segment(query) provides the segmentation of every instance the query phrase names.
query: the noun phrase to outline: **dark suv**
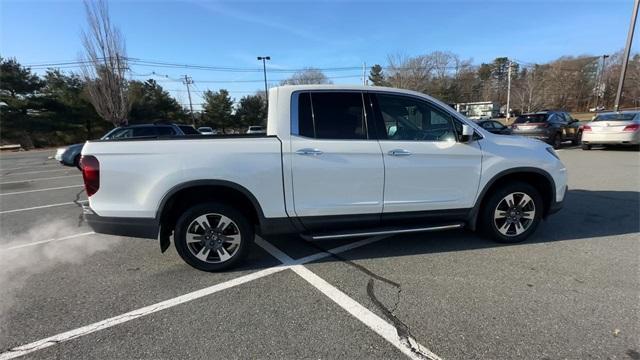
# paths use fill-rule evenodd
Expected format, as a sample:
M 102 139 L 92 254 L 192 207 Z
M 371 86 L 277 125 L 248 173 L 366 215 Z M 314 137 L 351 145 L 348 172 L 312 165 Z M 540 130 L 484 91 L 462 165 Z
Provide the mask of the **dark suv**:
M 533 138 L 541 140 L 551 145 L 555 148 L 559 148 L 564 141 L 570 141 L 575 145 L 580 144 L 581 132 L 579 128 L 580 124 L 578 120 L 573 119 L 569 113 L 562 111 L 540 111 L 540 112 L 524 114 L 517 117 L 511 127 L 513 135 L 519 135 Z
M 190 125 L 158 122 L 151 124 L 137 124 L 119 127 L 113 129 L 103 136 L 100 140 L 113 139 L 122 139 L 146 137 L 171 136 L 196 135 L 201 135 L 194 127 Z M 56 160 L 60 161 L 63 165 L 79 167 L 80 154 L 85 143 L 79 143 L 63 148 L 58 149 L 56 156 Z

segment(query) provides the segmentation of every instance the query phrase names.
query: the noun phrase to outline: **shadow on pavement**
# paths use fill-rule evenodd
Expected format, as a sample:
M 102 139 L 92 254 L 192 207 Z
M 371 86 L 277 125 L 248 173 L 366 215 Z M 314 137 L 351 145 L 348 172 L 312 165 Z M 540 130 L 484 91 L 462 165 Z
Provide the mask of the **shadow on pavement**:
M 566 196 L 564 208 L 559 212 L 550 216 L 540 224 L 535 234 L 525 242 L 512 245 L 496 243 L 479 234 L 464 230 L 396 235 L 377 244 L 375 249 L 384 250 L 374 254 L 370 251 L 362 251 L 354 250 L 349 252 L 348 258 L 352 260 L 361 258 L 388 257 L 479 249 L 508 246 L 515 246 L 558 241 L 575 240 L 640 233 L 640 192 L 632 191 L 605 191 L 569 190 Z M 306 242 L 302 239 L 290 238 L 285 241 L 277 241 L 276 245 L 286 252 L 299 247 L 296 241 Z M 327 241 L 319 241 L 309 245 L 317 250 L 333 248 L 347 242 Z M 322 261 L 335 261 L 335 258 L 327 258 Z

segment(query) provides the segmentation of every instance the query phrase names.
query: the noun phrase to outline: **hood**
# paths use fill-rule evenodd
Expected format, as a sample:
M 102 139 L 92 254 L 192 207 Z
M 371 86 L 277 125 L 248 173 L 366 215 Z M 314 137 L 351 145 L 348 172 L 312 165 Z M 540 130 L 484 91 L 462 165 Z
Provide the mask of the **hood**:
M 526 137 L 514 135 L 505 136 L 503 135 L 497 135 L 492 134 L 484 137 L 489 138 L 492 142 L 498 145 L 505 146 L 512 146 L 532 149 L 549 147 L 549 145 L 543 141 Z

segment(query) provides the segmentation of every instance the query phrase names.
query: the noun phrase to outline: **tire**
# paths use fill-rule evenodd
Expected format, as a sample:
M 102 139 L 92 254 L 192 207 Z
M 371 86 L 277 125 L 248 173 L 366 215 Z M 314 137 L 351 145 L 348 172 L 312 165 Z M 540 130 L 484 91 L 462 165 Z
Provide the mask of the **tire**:
M 488 198 L 484 204 L 480 217 L 480 227 L 485 235 L 497 242 L 504 243 L 517 243 L 526 240 L 530 235 L 534 233 L 541 220 L 543 208 L 542 197 L 536 189 L 527 183 L 519 182 L 514 182 L 498 189 L 492 194 Z M 509 196 L 511 196 L 513 206 L 509 208 Z M 506 216 L 496 218 L 498 214 Z M 523 202 L 525 206 L 520 206 Z M 516 223 L 514 219 L 518 219 Z
M 551 141 L 551 145 L 552 145 L 554 149 L 559 149 L 562 145 L 562 139 L 560 134 L 556 133 L 552 138 Z
M 582 132 L 578 132 L 575 138 L 571 141 L 573 146 L 576 146 L 581 144 Z
M 591 150 L 592 146 L 589 144 L 582 144 L 582 150 Z
M 80 161 L 81 155 L 79 154 L 74 157 L 73 165 L 79 169 L 81 172 L 82 170 L 82 169 L 80 165 Z
M 242 262 L 247 256 L 254 239 L 254 228 L 244 214 L 233 207 L 223 203 L 204 203 L 189 208 L 180 216 L 176 224 L 174 235 L 175 246 L 178 253 L 186 263 L 199 270 L 210 272 L 220 271 L 234 266 Z M 218 227 L 223 226 L 222 232 Z

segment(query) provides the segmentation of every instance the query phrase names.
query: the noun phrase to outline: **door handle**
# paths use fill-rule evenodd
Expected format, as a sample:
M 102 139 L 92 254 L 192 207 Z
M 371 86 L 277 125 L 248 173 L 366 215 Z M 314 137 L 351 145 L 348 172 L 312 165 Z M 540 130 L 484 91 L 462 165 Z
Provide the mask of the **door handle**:
M 392 156 L 408 156 L 412 154 L 410 151 L 403 149 L 395 149 L 388 152 L 388 154 Z
M 303 155 L 307 155 L 316 156 L 321 155 L 324 153 L 320 150 L 315 148 L 303 148 L 305 149 L 300 149 L 296 151 L 296 154 Z

